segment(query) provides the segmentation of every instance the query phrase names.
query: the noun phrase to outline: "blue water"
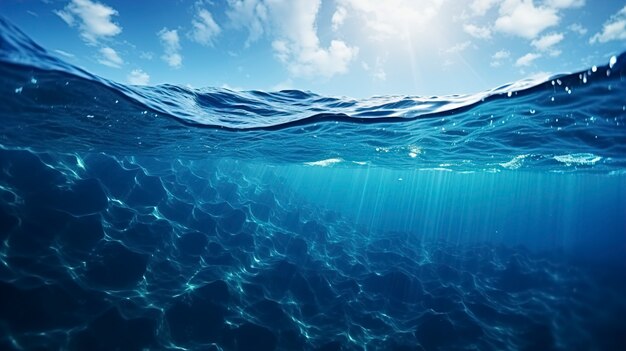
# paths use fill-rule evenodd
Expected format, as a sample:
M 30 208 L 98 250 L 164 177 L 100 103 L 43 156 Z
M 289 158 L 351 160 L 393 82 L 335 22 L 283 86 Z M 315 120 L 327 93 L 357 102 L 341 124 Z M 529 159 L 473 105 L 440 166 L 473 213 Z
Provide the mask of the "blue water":
M 584 71 L 518 82 L 473 95 L 433 97 L 385 96 L 362 99 L 322 96 L 306 91 L 242 92 L 214 88 L 191 89 L 170 85 L 139 87 L 109 81 L 55 58 L 4 19 L 0 23 L 0 350 L 140 350 L 617 350 L 626 347 L 626 55 Z

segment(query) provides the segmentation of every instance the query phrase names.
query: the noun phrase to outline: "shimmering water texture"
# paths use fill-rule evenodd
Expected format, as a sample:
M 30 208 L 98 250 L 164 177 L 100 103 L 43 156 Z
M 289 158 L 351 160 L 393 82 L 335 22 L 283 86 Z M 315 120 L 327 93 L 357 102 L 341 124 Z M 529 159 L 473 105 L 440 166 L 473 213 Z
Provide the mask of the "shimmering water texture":
M 3 122 L 0 137 L 4 144 L 33 147 L 50 151 L 96 151 L 128 155 L 175 155 L 179 157 L 233 157 L 241 159 L 260 159 L 266 162 L 319 162 L 361 164 L 399 168 L 441 168 L 465 171 L 529 168 L 562 171 L 581 169 L 600 172 L 623 171 L 626 166 L 626 86 L 624 79 L 626 56 L 613 57 L 608 64 L 570 75 L 557 75 L 547 80 L 528 80 L 518 82 L 473 95 L 433 97 L 387 96 L 360 100 L 320 96 L 310 92 L 296 91 L 267 92 L 259 91 L 236 92 L 225 89 L 191 89 L 170 85 L 141 87 L 124 85 L 102 79 L 53 57 L 5 21 L 0 21 L 1 36 L 0 65 L 0 104 L 3 110 Z
M 52 57 L 4 19 L 0 24 L 0 350 L 620 350 L 626 345 L 626 123 L 623 54 L 605 65 L 543 81 L 523 81 L 471 96 L 427 97 L 384 97 L 362 100 L 324 97 L 303 91 L 239 92 L 217 89 L 193 90 L 174 86 L 134 87 L 107 81 Z

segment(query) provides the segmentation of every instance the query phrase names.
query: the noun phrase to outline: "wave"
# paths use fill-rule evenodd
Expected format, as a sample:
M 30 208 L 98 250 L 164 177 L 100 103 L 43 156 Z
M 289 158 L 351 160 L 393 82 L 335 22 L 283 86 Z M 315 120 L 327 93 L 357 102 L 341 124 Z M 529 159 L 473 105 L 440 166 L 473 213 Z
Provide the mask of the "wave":
M 215 88 L 193 89 L 174 85 L 140 86 L 125 85 L 99 77 L 54 57 L 5 19 L 0 19 L 0 100 L 3 125 L 0 129 L 1 145 L 61 151 L 99 150 L 124 154 L 142 153 L 156 155 L 169 152 L 181 157 L 204 157 L 208 155 L 244 158 L 261 158 L 265 161 L 310 163 L 333 158 L 372 165 L 402 167 L 498 170 L 537 167 L 555 170 L 582 170 L 615 171 L 626 167 L 626 124 L 624 110 L 626 53 L 612 59 L 608 64 L 571 74 L 558 74 L 545 79 L 526 79 L 472 95 L 429 96 L 379 96 L 366 99 L 322 96 L 311 92 L 288 90 L 275 92 L 243 91 Z M 557 157 L 588 153 L 599 162 L 561 162 Z M 521 155 L 527 155 L 519 167 L 501 166 Z M 267 138 L 268 133 L 279 133 L 279 138 Z M 416 147 L 423 151 L 418 154 L 412 152 Z

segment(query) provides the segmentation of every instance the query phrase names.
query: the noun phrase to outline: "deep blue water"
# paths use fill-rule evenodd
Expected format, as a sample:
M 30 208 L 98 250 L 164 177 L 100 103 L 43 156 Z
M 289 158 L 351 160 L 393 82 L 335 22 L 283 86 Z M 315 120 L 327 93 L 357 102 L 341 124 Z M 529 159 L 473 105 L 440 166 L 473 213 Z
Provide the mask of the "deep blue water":
M 54 58 L 8 22 L 0 21 L 0 350 L 64 349 L 79 350 L 617 350 L 626 348 L 626 55 L 581 72 L 519 82 L 474 95 L 436 97 L 388 96 L 365 99 L 327 97 L 304 91 L 238 92 L 222 89 L 190 89 L 171 85 L 136 87 L 108 81 Z

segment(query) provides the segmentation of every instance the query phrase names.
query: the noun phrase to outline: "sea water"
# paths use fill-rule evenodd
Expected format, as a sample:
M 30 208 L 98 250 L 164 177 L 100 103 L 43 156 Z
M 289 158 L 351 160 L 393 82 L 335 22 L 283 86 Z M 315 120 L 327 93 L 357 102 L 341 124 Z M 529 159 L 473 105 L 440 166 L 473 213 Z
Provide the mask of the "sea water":
M 385 96 L 362 99 L 323 96 L 304 91 L 233 91 L 226 89 L 192 89 L 170 85 L 139 87 L 109 81 L 54 58 L 4 19 L 0 22 L 0 348 L 4 350 L 57 349 L 82 350 L 479 350 L 617 350 L 626 347 L 626 74 L 624 55 L 580 72 L 514 83 L 473 95 L 433 97 Z

